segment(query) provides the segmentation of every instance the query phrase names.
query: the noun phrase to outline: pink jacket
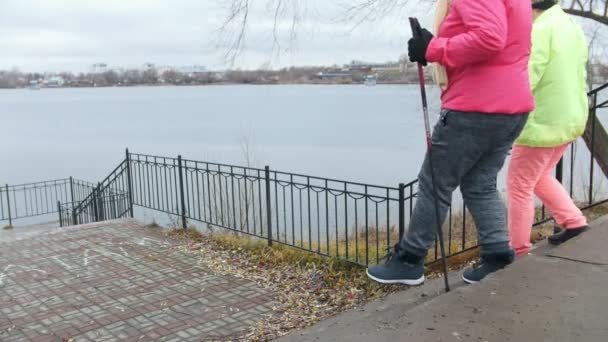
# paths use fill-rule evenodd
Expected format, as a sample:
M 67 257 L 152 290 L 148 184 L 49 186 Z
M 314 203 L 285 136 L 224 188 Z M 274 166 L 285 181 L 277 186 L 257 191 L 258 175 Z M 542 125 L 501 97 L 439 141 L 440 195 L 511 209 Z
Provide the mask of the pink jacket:
M 532 12 L 530 1 L 514 0 L 453 0 L 448 14 L 441 26 L 437 37 L 432 40 L 425 55 L 429 62 L 436 62 L 446 67 L 449 83 L 442 95 L 442 108 L 456 111 L 507 114 L 526 113 L 534 110 L 534 100 L 530 86 L 528 68 L 531 46 Z

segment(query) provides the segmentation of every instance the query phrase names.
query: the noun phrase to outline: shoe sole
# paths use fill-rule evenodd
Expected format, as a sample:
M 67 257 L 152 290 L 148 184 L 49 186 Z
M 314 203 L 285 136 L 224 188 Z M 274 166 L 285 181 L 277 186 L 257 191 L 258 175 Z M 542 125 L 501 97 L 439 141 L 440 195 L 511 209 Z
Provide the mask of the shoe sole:
M 386 284 L 399 284 L 411 286 L 417 286 L 422 284 L 426 280 L 424 274 L 421 278 L 413 280 L 406 279 L 394 280 L 385 280 L 377 278 L 369 274 L 368 270 L 367 272 L 367 276 L 371 279 L 379 283 Z
M 468 279 L 463 275 L 463 277 L 462 278 L 465 283 L 470 284 L 478 284 L 479 282 L 480 281 L 475 281 Z

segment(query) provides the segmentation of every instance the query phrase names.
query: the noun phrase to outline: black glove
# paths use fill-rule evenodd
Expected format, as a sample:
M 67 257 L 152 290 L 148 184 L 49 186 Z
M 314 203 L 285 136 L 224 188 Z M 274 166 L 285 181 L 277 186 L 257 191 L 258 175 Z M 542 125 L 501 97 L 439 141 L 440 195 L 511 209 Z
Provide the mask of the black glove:
M 412 38 L 408 42 L 408 55 L 411 62 L 416 62 L 420 63 L 425 66 L 427 65 L 426 54 L 427 49 L 429 44 L 433 37 L 434 37 L 432 33 L 425 29 L 421 29 L 420 34 Z

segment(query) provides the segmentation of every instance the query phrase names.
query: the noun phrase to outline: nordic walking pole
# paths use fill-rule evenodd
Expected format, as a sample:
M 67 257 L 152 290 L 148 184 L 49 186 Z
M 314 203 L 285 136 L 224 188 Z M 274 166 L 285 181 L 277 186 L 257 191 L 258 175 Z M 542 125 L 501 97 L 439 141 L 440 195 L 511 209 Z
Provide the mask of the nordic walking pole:
M 432 160 L 432 140 L 426 90 L 423 67 L 422 63 L 418 63 L 418 72 L 421 94 L 426 135 L 428 159 L 431 172 L 432 192 L 434 200 L 437 230 L 439 241 L 442 260 L 442 266 L 444 275 L 446 292 L 450 291 L 448 276 L 447 262 L 443 235 L 442 224 L 439 215 L 439 200 L 437 195 L 433 164 Z M 416 17 L 410 17 L 409 20 L 413 36 L 418 38 L 421 34 L 421 27 Z

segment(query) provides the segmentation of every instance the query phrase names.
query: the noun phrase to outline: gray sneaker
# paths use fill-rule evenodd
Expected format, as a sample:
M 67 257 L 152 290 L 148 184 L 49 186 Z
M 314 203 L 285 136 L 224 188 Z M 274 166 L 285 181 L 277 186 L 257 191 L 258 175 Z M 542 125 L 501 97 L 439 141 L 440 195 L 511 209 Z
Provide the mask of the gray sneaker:
M 515 252 L 511 250 L 503 252 L 483 254 L 479 264 L 471 268 L 465 270 L 463 276 L 464 281 L 469 284 L 474 284 L 478 283 L 490 274 L 505 268 L 507 266 L 512 263 L 515 257 Z
M 424 258 L 422 258 L 405 253 L 401 253 L 397 245 L 393 250 L 388 253 L 385 264 L 383 264 L 372 266 L 367 269 L 367 276 L 374 281 L 384 284 L 401 284 L 413 286 L 421 285 L 425 281 L 424 268 Z

